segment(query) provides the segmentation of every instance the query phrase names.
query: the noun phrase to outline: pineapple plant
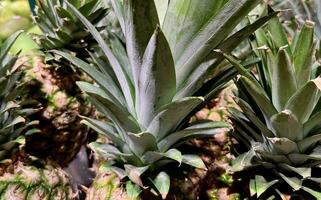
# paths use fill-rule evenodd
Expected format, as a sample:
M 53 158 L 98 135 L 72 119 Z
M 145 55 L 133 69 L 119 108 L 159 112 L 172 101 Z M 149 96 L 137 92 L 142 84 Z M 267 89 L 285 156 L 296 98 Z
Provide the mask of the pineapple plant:
M 256 65 L 255 74 L 244 67 L 234 58 L 228 54 L 224 53 L 225 57 L 238 69 L 241 76 L 235 81 L 238 89 L 236 102 L 241 109 L 231 108 L 230 111 L 232 120 L 235 126 L 234 136 L 239 142 L 242 148 L 236 149 L 241 153 L 233 163 L 233 172 L 248 172 L 245 178 L 250 174 L 249 187 L 251 196 L 260 199 L 284 199 L 286 193 L 294 196 L 304 193 L 299 199 L 321 199 L 320 174 L 321 161 L 320 146 L 321 142 L 320 127 L 321 78 L 319 72 L 313 68 L 315 56 L 314 23 L 310 21 L 306 21 L 303 27 L 296 35 L 296 39 L 289 43 L 286 32 L 278 18 L 273 18 L 266 27 L 255 32 L 256 38 L 253 42 L 253 48 L 262 61 Z
M 92 83 L 80 81 L 76 83 L 101 113 L 111 121 L 99 120 L 84 116 L 82 122 L 110 140 L 100 141 L 89 144 L 95 153 L 97 160 L 101 159 L 99 171 L 93 185 L 88 192 L 88 199 L 99 199 L 98 195 L 105 188 L 105 196 L 109 196 L 110 188 L 103 186 L 111 182 L 111 171 L 119 176 L 122 181 L 126 181 L 126 187 L 128 199 L 137 199 L 143 187 L 150 186 L 152 191 L 165 199 L 170 189 L 170 178 L 167 172 L 162 167 L 170 163 L 178 165 L 185 164 L 200 168 L 206 168 L 202 160 L 196 155 L 185 154 L 177 149 L 179 145 L 192 138 L 210 136 L 229 128 L 228 124 L 221 122 L 203 121 L 189 124 L 190 117 L 194 115 L 196 111 L 212 99 L 237 72 L 233 67 L 215 69 L 223 60 L 222 55 L 212 51 L 216 48 L 221 48 L 227 51 L 231 51 L 245 38 L 271 18 L 274 14 L 268 15 L 232 34 L 233 28 L 261 1 L 245 0 L 199 1 L 160 1 L 130 0 L 126 1 L 112 0 L 111 4 L 117 17 L 124 36 L 125 45 L 117 39 L 105 41 L 94 25 L 73 6 L 66 2 L 73 13 L 87 28 L 96 40 L 103 55 L 91 54 L 92 62 L 80 59 L 73 55 L 62 51 L 52 51 L 56 54 L 63 57 L 88 74 L 96 82 Z M 213 76 L 214 69 L 218 72 Z
M 72 68 L 69 62 L 52 54 L 50 50 L 57 49 L 72 53 L 80 57 L 85 58 L 89 57 L 88 51 L 93 47 L 95 43 L 90 34 L 79 21 L 79 20 L 72 15 L 66 5 L 66 1 L 60 0 L 38 0 L 35 9 L 35 15 L 34 20 L 44 34 L 38 35 L 33 35 L 34 39 L 39 45 L 44 55 L 44 59 L 40 58 L 34 59 L 28 74 L 30 90 L 30 97 L 39 101 L 44 109 L 32 116 L 40 121 L 38 128 L 42 131 L 38 133 L 27 137 L 27 152 L 42 158 L 49 158 L 56 161 L 62 166 L 67 166 L 70 162 L 75 157 L 82 145 L 86 143 L 88 137 L 94 137 L 85 125 L 80 124 L 80 115 L 91 116 L 93 110 L 87 101 L 82 96 L 75 82 L 82 79 L 86 79 L 80 71 Z M 84 1 L 72 1 L 72 4 L 92 22 L 96 25 L 106 16 L 106 9 L 101 7 L 102 3 L 100 0 L 86 0 Z
M 32 127 L 36 124 L 36 121 L 29 121 L 27 115 L 36 111 L 36 109 L 22 107 L 26 104 L 21 97 L 24 89 L 24 84 L 20 82 L 22 75 L 21 69 L 22 65 L 17 62 L 18 55 L 10 56 L 8 52 L 21 32 L 17 32 L 11 36 L 1 45 L 0 52 L 0 73 L 1 79 L 0 86 L 1 90 L 0 99 L 1 108 L 0 117 L 1 124 L 0 171 L 0 199 L 36 199 L 34 200 L 47 199 L 71 200 L 76 197 L 69 182 L 69 178 L 63 170 L 42 162 L 37 162 L 29 156 L 23 151 L 24 137 L 38 131 Z
M 46 57 L 47 61 L 58 62 L 60 58 L 55 58 L 53 54 L 49 54 L 48 50 L 57 49 L 76 54 L 77 57 L 86 58 L 90 57 L 87 50 L 91 50 L 95 44 L 95 42 L 90 34 L 76 17 L 74 17 L 67 5 L 65 0 L 37 0 L 37 5 L 35 8 L 35 14 L 34 20 L 44 34 L 38 35 L 34 35 L 34 39 L 47 53 Z M 104 26 L 100 23 L 107 14 L 107 10 L 101 0 L 87 0 L 77 1 L 70 1 L 77 9 L 97 27 Z

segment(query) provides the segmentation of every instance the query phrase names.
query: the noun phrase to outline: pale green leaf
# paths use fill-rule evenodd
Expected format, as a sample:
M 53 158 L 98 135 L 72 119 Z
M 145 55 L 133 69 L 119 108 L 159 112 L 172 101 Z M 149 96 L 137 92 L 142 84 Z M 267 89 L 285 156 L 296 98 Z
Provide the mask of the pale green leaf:
M 294 167 L 290 165 L 288 165 L 284 163 L 279 163 L 278 165 L 284 169 L 286 169 L 286 170 L 294 172 L 299 175 L 303 178 L 305 179 L 311 177 L 311 172 L 312 172 L 311 168 L 301 167 Z
M 232 161 L 232 171 L 238 172 L 248 168 L 254 166 L 252 162 L 252 161 L 255 156 L 253 151 L 248 151 L 250 152 L 247 152 L 238 156 L 235 160 Z
M 295 47 L 293 51 L 294 65 L 295 68 L 298 85 L 301 86 L 305 85 L 308 80 L 309 82 L 312 69 L 312 63 L 314 48 L 313 39 L 314 41 L 314 23 L 310 21 L 307 21 L 301 30 L 298 37 Z
M 24 31 L 19 31 L 12 34 L 8 39 L 7 38 L 5 42 L 1 44 L 0 55 L 0 62 L 1 64 L 3 60 L 7 55 L 9 51 L 13 45 L 14 43 L 17 39 L 23 32 Z
M 138 186 L 134 184 L 130 181 L 127 181 L 126 184 L 126 193 L 128 197 L 128 200 L 139 200 L 139 196 L 142 191 Z
M 272 88 L 271 86 L 272 94 L 272 100 L 273 104 L 275 107 L 279 112 L 283 110 L 287 102 L 294 93 L 296 92 L 297 88 L 297 84 L 294 70 L 292 66 L 291 60 L 287 53 L 286 53 L 285 49 L 280 49 L 278 53 L 277 60 L 278 61 L 275 66 L 274 64 L 268 62 L 269 66 L 270 69 L 272 73 L 271 76 L 271 80 Z M 272 55 L 268 56 L 268 61 L 271 56 Z M 270 59 L 275 59 L 274 57 Z
M 157 176 L 153 181 L 153 183 L 160 194 L 161 194 L 162 198 L 162 199 L 166 199 L 166 197 L 169 191 L 170 187 L 170 178 L 168 174 L 164 172 L 160 172 Z
M 285 182 L 289 185 L 296 191 L 300 190 L 302 187 L 302 180 L 299 179 L 295 177 L 288 177 L 284 175 L 281 173 L 279 173 L 279 174 Z
M 307 187 L 303 186 L 301 187 L 302 189 L 303 190 L 307 192 L 313 196 L 317 199 L 321 199 L 321 192 L 313 190 Z
M 207 169 L 204 163 L 200 157 L 196 155 L 183 155 L 182 163 L 184 163 L 191 166 L 202 169 Z
M 263 176 L 256 175 L 255 177 L 255 181 L 257 197 L 258 198 L 268 189 L 272 186 L 278 182 L 278 180 L 274 180 L 269 182 L 267 182 Z
M 166 13 L 168 8 L 169 2 L 169 0 L 154 0 L 158 15 L 160 25 L 162 25 L 165 18 Z
M 305 123 L 310 117 L 313 111 L 316 104 L 320 97 L 321 83 L 321 78 L 317 78 L 308 82 L 293 95 L 288 101 L 285 107 L 285 109 L 291 110 L 292 114 L 296 116 L 301 123 Z

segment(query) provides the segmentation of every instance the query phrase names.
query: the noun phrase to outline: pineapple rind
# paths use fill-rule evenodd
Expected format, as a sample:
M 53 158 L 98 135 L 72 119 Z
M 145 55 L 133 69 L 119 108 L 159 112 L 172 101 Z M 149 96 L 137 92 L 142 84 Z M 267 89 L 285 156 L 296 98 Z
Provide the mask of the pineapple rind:
M 62 169 L 58 168 L 49 168 L 47 169 L 37 168 L 33 166 L 23 166 L 20 162 L 11 174 L 9 171 L 0 177 L 0 199 L 4 199 L 39 200 L 45 199 L 52 200 L 54 199 L 59 200 L 70 200 L 75 199 L 75 195 L 72 190 L 72 189 L 68 180 L 68 176 Z M 49 179 L 58 179 L 59 181 L 50 182 Z M 47 174 L 51 174 L 51 176 L 43 176 Z

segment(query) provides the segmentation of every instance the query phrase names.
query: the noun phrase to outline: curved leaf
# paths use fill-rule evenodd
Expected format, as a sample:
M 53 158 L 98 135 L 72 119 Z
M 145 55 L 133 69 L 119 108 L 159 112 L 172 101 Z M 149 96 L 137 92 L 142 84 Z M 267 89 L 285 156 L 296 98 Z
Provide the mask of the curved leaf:
M 153 0 L 128 0 L 123 2 L 124 6 L 124 16 L 125 34 L 127 52 L 133 73 L 135 84 L 135 89 L 138 90 L 139 83 L 143 56 L 144 52 L 153 33 L 156 27 L 159 22 L 156 8 Z
M 285 138 L 289 139 L 293 141 L 297 141 L 303 139 L 303 127 L 302 123 L 298 121 L 297 117 L 290 112 L 292 111 L 286 110 L 274 115 L 270 118 L 272 128 L 275 135 L 280 138 Z
M 157 176 L 153 181 L 153 183 L 156 188 L 161 195 L 162 197 L 162 199 L 166 199 L 166 197 L 169 191 L 170 187 L 170 178 L 168 174 L 164 172 L 160 172 Z
M 285 109 L 291 110 L 291 111 L 298 119 L 301 123 L 305 123 L 310 117 L 316 104 L 320 97 L 321 83 L 321 78 L 317 78 L 308 82 L 291 97 L 288 101 L 285 107 Z
M 181 99 L 170 104 L 161 109 L 151 122 L 147 128 L 147 132 L 154 134 L 158 141 L 167 135 L 170 131 L 175 129 L 178 125 L 180 121 L 186 117 L 191 111 L 192 110 L 201 103 L 203 102 L 203 98 L 199 97 L 191 97 L 187 98 Z
M 212 122 L 208 123 L 202 127 L 197 128 L 197 127 L 193 128 L 193 126 L 188 128 L 181 131 L 175 132 L 170 134 L 159 142 L 158 147 L 159 147 L 161 151 L 166 151 L 166 150 L 171 148 L 172 146 L 178 142 L 185 142 L 186 140 L 190 140 L 190 139 L 203 137 L 210 136 L 227 131 L 230 126 L 228 124 L 220 122 Z
M 272 73 L 271 76 L 271 80 L 272 88 L 271 86 L 272 94 L 272 100 L 273 104 L 278 111 L 282 111 L 284 108 L 287 102 L 294 93 L 296 92 L 297 88 L 297 83 L 294 70 L 289 56 L 288 55 L 285 49 L 280 49 L 278 53 L 277 61 L 278 61 L 275 65 L 271 62 L 268 62 L 268 65 Z M 271 59 L 275 59 L 275 57 L 269 58 L 273 55 L 268 55 L 268 61 Z
M 200 157 L 196 155 L 183 155 L 183 158 L 182 162 L 188 165 L 201 169 L 205 169 L 205 170 L 207 169 L 204 163 Z
M 103 38 L 97 30 L 94 25 L 93 25 L 72 5 L 66 1 L 66 3 L 70 8 L 73 13 L 88 29 L 99 45 L 102 50 L 105 54 L 109 61 L 114 72 L 116 76 L 123 93 L 127 103 L 129 109 L 131 113 L 135 113 L 133 97 L 131 85 L 130 81 L 127 78 L 125 72 L 126 70 L 122 69 L 122 67 L 117 59 Z
M 140 157 L 149 151 L 157 151 L 158 149 L 156 139 L 153 135 L 149 133 L 145 133 L 133 134 L 129 133 L 131 134 L 128 134 L 128 141 L 127 141 L 130 148 L 136 155 Z
M 159 27 L 157 27 L 154 34 L 150 40 L 145 52 L 141 69 L 139 81 L 139 96 L 136 103 L 136 109 L 139 109 L 138 116 L 140 123 L 146 128 L 153 118 L 156 114 L 156 111 L 165 105 L 171 103 L 171 102 L 176 90 L 175 67 L 171 52 L 165 37 Z

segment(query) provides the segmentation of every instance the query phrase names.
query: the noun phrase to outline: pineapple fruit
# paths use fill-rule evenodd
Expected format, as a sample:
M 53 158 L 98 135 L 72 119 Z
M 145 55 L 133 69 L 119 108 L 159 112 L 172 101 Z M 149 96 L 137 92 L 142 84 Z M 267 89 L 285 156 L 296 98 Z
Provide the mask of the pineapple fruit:
M 28 86 L 28 98 L 35 100 L 39 103 L 42 108 L 39 112 L 35 113 L 29 117 L 32 119 L 40 121 L 37 127 L 40 131 L 26 137 L 26 151 L 32 155 L 45 159 L 48 159 L 56 162 L 61 166 L 66 167 L 73 159 L 79 151 L 81 147 L 86 141 L 89 130 L 84 125 L 80 124 L 80 115 L 90 116 L 93 112 L 89 106 L 83 106 L 87 104 L 84 99 L 74 97 L 70 96 L 59 87 L 58 80 L 52 76 L 51 71 L 46 68 L 46 65 L 41 57 L 35 57 L 31 66 L 27 71 L 26 81 Z
M 0 199 L 36 199 L 34 200 L 54 199 L 61 200 L 74 199 L 75 195 L 72 190 L 67 174 L 60 168 L 56 168 L 48 164 L 36 163 L 31 157 L 24 153 L 23 146 L 25 140 L 24 135 L 30 135 L 38 131 L 32 127 L 36 124 L 36 121 L 30 121 L 26 116 L 36 111 L 36 109 L 26 108 L 22 108 L 26 104 L 21 97 L 25 88 L 23 83 L 20 82 L 22 75 L 21 69 L 22 65 L 17 62 L 18 58 L 17 54 L 11 57 L 8 53 L 14 42 L 22 32 L 17 32 L 10 37 L 1 45 L 0 52 L 0 74 L 1 78 L 0 85 L 1 90 L 0 99 L 0 119 L 1 123 L 0 167 Z
M 271 16 L 266 17 L 230 36 L 235 26 L 261 1 L 245 0 L 223 0 L 218 2 L 209 0 L 203 1 L 171 1 L 162 5 L 161 1 L 132 0 L 126 1 L 112 0 L 111 4 L 117 17 L 124 36 L 125 47 L 117 37 L 112 41 L 106 41 L 95 27 L 74 7 L 67 3 L 73 13 L 87 28 L 98 43 L 104 56 L 93 55 L 92 66 L 86 60 L 82 60 L 71 54 L 60 51 L 53 51 L 58 55 L 63 57 L 85 72 L 93 79 L 96 83 L 76 82 L 81 90 L 85 92 L 101 114 L 111 120 L 105 121 L 84 117 L 82 122 L 95 130 L 100 134 L 110 139 L 105 142 L 96 142 L 89 144 L 95 153 L 97 159 L 101 159 L 100 167 L 116 173 L 126 184 L 128 199 L 137 199 L 142 188 L 148 185 L 152 187 L 152 191 L 165 199 L 169 191 L 170 185 L 170 177 L 162 167 L 170 163 L 176 165 L 185 164 L 204 169 L 206 168 L 202 160 L 196 155 L 185 154 L 176 148 L 185 141 L 194 138 L 210 136 L 229 128 L 229 125 L 223 122 L 213 122 L 205 121 L 189 124 L 189 120 L 199 108 L 203 107 L 235 74 L 235 70 L 231 67 L 218 70 L 218 75 L 213 76 L 212 69 L 218 66 L 224 58 L 212 49 L 221 48 L 227 51 L 231 51 L 244 39 L 268 20 Z M 102 189 L 112 179 L 110 175 L 103 176 L 99 173 L 88 193 L 90 199 L 99 199 L 97 188 Z M 195 29 L 187 30 L 190 24 L 195 25 Z M 191 5 L 186 9 L 182 9 L 187 2 Z M 105 190 L 110 191 L 109 184 Z M 229 75 L 221 77 L 225 72 Z
M 257 198 L 285 198 L 282 185 L 288 185 L 289 191 L 284 191 L 293 196 L 300 193 L 305 192 L 305 197 L 299 198 L 311 198 L 321 199 L 320 177 L 314 177 L 320 172 L 321 160 L 320 146 L 321 142 L 320 127 L 321 78 L 319 73 L 312 68 L 315 59 L 314 22 L 306 21 L 300 32 L 298 32 L 294 40 L 290 43 L 281 24 L 278 19 L 274 18 L 268 23 L 267 27 L 256 32 L 256 39 L 253 43 L 255 51 L 262 61 L 257 66 L 257 75 L 253 74 L 242 66 L 232 57 L 225 54 L 226 58 L 236 66 L 242 76 L 237 81 L 238 92 L 237 103 L 242 110 L 230 109 L 232 119 L 235 124 L 235 137 L 247 152 L 241 155 L 233 162 L 233 170 L 237 172 L 249 171 L 250 173 L 255 171 L 255 176 L 251 176 L 250 185 L 250 194 Z M 260 173 L 263 169 L 269 174 Z

